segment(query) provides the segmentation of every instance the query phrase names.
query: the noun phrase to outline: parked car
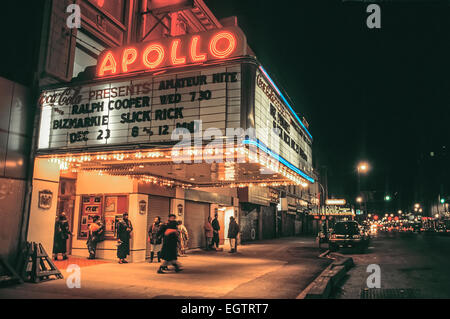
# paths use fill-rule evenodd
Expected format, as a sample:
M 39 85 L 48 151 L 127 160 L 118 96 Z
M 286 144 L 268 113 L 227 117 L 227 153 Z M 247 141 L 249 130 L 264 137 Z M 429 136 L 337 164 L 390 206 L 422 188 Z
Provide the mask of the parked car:
M 370 238 L 369 234 L 365 231 L 360 228 L 358 223 L 354 221 L 347 221 L 343 222 L 337 222 L 330 236 L 329 241 L 329 247 L 331 251 L 335 251 L 342 247 L 348 247 L 355 248 L 362 252 L 368 247 Z

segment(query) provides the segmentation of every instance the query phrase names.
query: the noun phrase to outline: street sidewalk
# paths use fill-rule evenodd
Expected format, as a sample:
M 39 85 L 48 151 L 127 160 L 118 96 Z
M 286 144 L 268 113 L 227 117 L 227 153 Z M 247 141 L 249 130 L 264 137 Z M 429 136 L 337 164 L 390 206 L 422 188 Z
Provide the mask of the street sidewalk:
M 81 288 L 68 288 L 66 281 L 70 274 L 64 269 L 60 269 L 64 276 L 64 280 L 56 280 L 35 284 L 29 283 L 0 289 L 0 298 L 112 298 L 116 299 L 133 298 L 272 298 L 277 299 L 294 298 L 329 265 L 331 261 L 319 258 L 320 250 L 312 237 L 292 237 L 258 242 L 239 246 L 237 254 L 230 254 L 226 244 L 223 252 L 209 252 L 198 250 L 189 252 L 187 257 L 178 258 L 185 270 L 180 273 L 169 272 L 165 274 L 156 274 L 159 263 L 140 263 L 120 264 L 116 262 L 104 263 L 81 268 Z

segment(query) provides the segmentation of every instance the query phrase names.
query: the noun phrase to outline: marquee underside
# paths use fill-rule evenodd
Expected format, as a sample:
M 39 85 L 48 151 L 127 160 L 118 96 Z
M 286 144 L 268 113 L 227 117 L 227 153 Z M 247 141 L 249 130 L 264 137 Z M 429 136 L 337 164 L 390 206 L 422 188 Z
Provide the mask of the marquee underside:
M 306 186 L 308 183 L 303 177 L 275 159 L 257 150 L 252 150 L 247 147 L 237 147 L 218 152 L 213 149 L 193 149 L 175 150 L 167 148 L 116 152 L 88 153 L 52 155 L 44 155 L 39 157 L 48 159 L 49 161 L 60 165 L 61 170 L 73 172 L 90 172 L 101 175 L 125 176 L 149 183 L 153 183 L 171 187 L 176 186 L 188 188 L 205 187 L 238 187 L 261 186 L 301 185 Z

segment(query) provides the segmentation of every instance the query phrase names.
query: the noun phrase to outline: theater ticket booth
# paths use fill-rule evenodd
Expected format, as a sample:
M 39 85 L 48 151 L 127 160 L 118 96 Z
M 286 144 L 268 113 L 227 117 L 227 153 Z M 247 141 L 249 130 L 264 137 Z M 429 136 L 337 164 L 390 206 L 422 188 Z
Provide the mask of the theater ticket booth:
M 98 245 L 97 258 L 115 259 L 117 246 L 116 225 L 125 211 L 133 224 L 130 261 L 143 262 L 149 254 L 148 229 L 156 215 L 161 216 L 164 222 L 170 212 L 186 224 L 191 237 L 190 248 L 201 247 L 204 243 L 203 225 L 206 218 L 217 213 L 222 226 L 220 233 L 221 243 L 225 243 L 230 216 L 239 217 L 238 188 L 313 184 L 309 132 L 302 129 L 302 123 L 284 99 L 267 73 L 248 50 L 245 36 L 238 27 L 223 29 L 145 43 L 132 47 L 107 49 L 99 57 L 96 76 L 92 81 L 49 87 L 43 90 L 38 104 L 40 112 L 39 137 L 34 165 L 33 186 L 28 235 L 28 241 L 42 242 L 48 253 L 52 249 L 55 217 L 61 211 L 68 213 L 73 234 L 69 244 L 72 255 L 88 256 L 86 241 L 93 216 L 100 216 L 106 227 L 105 241 Z

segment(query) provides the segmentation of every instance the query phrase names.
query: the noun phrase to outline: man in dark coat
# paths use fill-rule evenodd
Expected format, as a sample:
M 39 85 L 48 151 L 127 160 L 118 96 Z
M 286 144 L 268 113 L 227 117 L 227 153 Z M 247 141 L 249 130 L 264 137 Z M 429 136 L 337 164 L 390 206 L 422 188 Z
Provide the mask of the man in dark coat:
M 218 220 L 218 214 L 216 211 L 215 216 L 215 217 L 212 222 L 213 233 L 212 246 L 214 249 L 214 245 L 217 250 L 219 247 L 220 240 L 219 238 L 220 224 Z
M 123 219 L 117 224 L 117 230 L 118 242 L 117 255 L 120 264 L 124 263 L 128 263 L 126 260 L 127 255 L 129 255 L 130 251 L 130 235 L 133 229 L 131 222 L 128 218 L 128 213 L 125 212 L 123 215 Z
M 159 233 L 159 232 L 162 226 L 161 219 L 158 215 L 154 220 L 154 223 L 150 226 L 148 234 L 149 234 L 149 238 L 151 249 L 150 263 L 151 262 L 153 262 L 155 251 L 157 254 L 158 262 L 160 262 L 160 254 L 162 243 L 162 236 L 164 235 Z
M 237 252 L 237 237 L 239 233 L 240 229 L 240 228 L 235 219 L 232 215 L 230 218 L 230 222 L 228 232 L 228 237 L 230 241 L 230 253 L 234 253 Z
M 173 265 L 175 267 L 175 271 L 178 272 L 182 271 L 181 266 L 177 260 L 177 256 L 179 240 L 179 236 L 177 228 L 178 224 L 176 220 L 176 216 L 172 214 L 169 216 L 169 220 L 167 224 L 162 226 L 160 230 L 164 235 L 163 239 L 163 243 L 161 253 L 161 258 L 165 261 L 159 268 L 157 272 L 158 273 L 162 274 L 169 265 Z
M 71 233 L 69 229 L 69 225 L 65 213 L 61 212 L 56 219 L 55 226 L 54 236 L 53 257 L 54 261 L 58 259 L 58 255 L 60 252 L 63 256 L 63 260 L 67 260 L 67 239 Z

